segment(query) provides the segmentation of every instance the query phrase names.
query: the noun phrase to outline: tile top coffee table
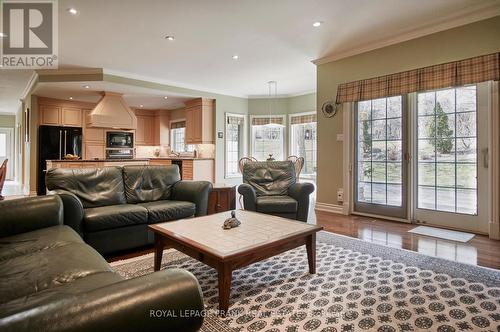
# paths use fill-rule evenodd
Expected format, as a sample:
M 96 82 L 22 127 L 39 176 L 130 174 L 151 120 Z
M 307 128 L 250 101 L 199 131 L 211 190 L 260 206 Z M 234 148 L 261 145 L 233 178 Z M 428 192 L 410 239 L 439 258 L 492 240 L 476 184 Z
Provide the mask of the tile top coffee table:
M 316 232 L 321 231 L 322 227 L 279 217 L 242 210 L 238 210 L 235 215 L 241 222 L 241 226 L 228 230 L 221 229 L 225 219 L 230 217 L 230 213 L 226 212 L 200 217 L 151 225 L 148 227 L 155 233 L 155 254 L 154 271 L 160 270 L 163 249 L 168 248 L 174 248 L 218 270 L 219 308 L 222 315 L 228 311 L 232 271 L 303 245 L 306 245 L 309 267 L 309 273 L 314 274 L 316 267 Z

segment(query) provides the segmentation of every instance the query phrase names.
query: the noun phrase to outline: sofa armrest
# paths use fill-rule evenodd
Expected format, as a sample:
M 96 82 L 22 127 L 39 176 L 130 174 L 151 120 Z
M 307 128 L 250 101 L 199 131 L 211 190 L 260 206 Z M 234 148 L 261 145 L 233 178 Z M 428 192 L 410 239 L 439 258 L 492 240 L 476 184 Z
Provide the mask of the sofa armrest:
M 207 181 L 179 181 L 174 184 L 172 194 L 172 200 L 187 201 L 194 203 L 196 206 L 196 216 L 202 216 L 207 214 L 208 202 L 208 198 L 210 193 L 212 189 L 212 184 Z
M 0 238 L 27 232 L 43 228 L 55 226 L 63 224 L 63 205 L 61 199 L 55 196 L 42 196 L 38 197 L 33 197 L 10 200 L 0 201 Z
M 244 209 L 247 210 L 252 211 L 256 211 L 256 197 L 257 199 L 256 193 L 254 189 L 251 185 L 245 183 L 238 185 L 238 191 L 243 197 Z
M 79 198 L 74 194 L 68 191 L 57 189 L 48 192 L 48 195 L 57 195 L 61 198 L 64 208 L 64 224 L 69 226 L 75 230 L 81 236 L 83 236 L 83 220 L 84 210 L 83 205 Z
M 157 272 L 137 278 L 126 280 L 89 291 L 74 295 L 61 293 L 58 297 L 22 314 L 15 314 L 0 320 L 0 330 L 5 331 L 70 331 L 75 332 L 96 331 L 197 331 L 201 326 L 203 321 L 204 307 L 201 289 L 195 277 L 187 271 L 174 269 Z
M 298 203 L 297 216 L 297 220 L 307 222 L 307 220 L 309 209 L 309 197 L 312 192 L 314 192 L 314 185 L 310 183 L 295 183 L 289 187 L 288 191 L 288 195 L 295 199 Z

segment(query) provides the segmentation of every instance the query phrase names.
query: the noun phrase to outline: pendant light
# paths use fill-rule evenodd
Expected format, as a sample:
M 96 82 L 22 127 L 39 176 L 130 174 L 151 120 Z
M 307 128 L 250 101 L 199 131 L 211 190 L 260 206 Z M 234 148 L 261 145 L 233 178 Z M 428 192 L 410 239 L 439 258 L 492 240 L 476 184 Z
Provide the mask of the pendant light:
M 271 127 L 279 127 L 280 125 L 281 124 L 273 123 L 272 120 L 273 110 L 276 106 L 277 90 L 277 82 L 275 81 L 268 81 L 269 97 L 269 118 L 268 123 L 264 126 Z

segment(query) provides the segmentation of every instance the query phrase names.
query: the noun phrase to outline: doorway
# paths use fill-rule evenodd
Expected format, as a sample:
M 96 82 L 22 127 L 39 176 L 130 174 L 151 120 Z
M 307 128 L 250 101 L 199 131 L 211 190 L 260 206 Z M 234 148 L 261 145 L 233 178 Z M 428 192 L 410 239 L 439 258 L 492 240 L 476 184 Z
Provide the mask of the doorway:
M 490 91 L 488 83 L 429 91 L 400 96 L 363 101 L 354 104 L 354 131 L 353 213 L 366 213 L 420 223 L 481 233 L 488 233 L 488 148 L 489 144 L 488 121 Z
M 3 160 L 8 159 L 7 171 L 6 180 L 13 180 L 14 178 L 14 136 L 14 132 L 13 128 L 0 128 L 0 165 L 5 161 Z

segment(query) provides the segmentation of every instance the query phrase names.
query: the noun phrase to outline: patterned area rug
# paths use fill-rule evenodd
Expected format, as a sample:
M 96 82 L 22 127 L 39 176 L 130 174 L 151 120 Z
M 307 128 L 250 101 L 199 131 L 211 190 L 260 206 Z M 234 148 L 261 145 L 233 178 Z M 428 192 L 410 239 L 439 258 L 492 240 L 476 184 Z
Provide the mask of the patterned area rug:
M 230 306 L 231 314 L 225 318 L 220 318 L 215 314 L 218 302 L 217 275 L 215 270 L 174 250 L 166 250 L 163 257 L 162 268 L 180 268 L 189 270 L 197 277 L 202 287 L 208 313 L 201 331 L 259 331 L 276 332 L 313 331 L 336 332 L 367 331 L 395 332 L 400 331 L 436 331 L 440 332 L 457 331 L 500 331 L 500 271 L 457 263 L 404 250 L 391 248 L 321 231 L 318 237 L 317 250 L 317 274 L 309 275 L 305 247 L 293 250 L 233 272 Z M 149 254 L 128 260 L 112 263 L 113 268 L 127 279 L 153 272 L 153 255 Z

